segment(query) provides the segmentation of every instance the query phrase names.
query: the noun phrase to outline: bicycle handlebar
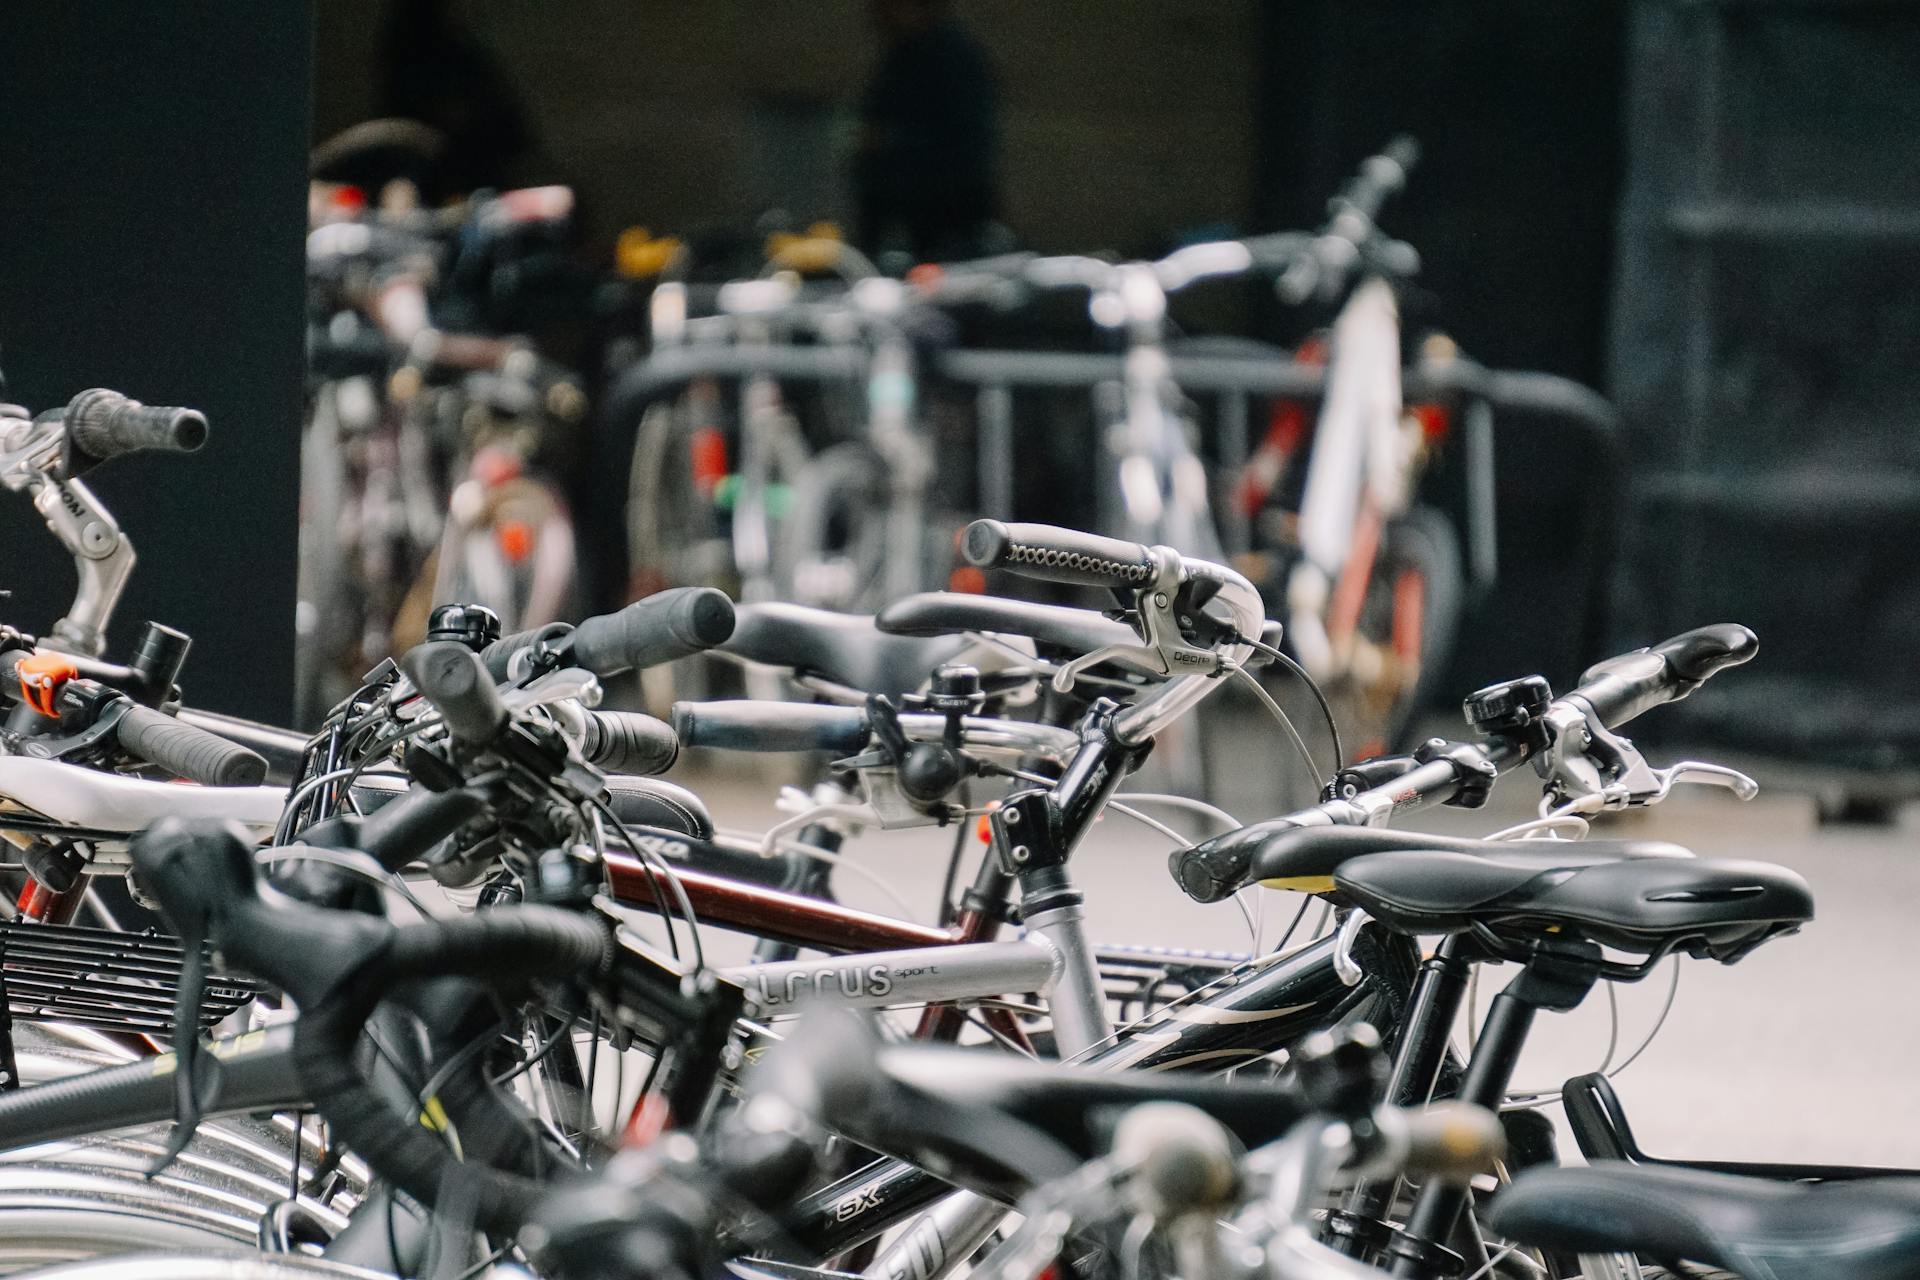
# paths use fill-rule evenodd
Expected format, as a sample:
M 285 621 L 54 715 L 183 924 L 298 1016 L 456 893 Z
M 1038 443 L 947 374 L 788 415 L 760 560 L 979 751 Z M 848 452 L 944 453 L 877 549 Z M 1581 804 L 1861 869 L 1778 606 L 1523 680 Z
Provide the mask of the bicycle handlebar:
M 590 763 L 609 773 L 651 775 L 665 772 L 675 763 L 681 742 L 673 726 L 645 713 L 617 711 L 588 711 L 585 716 L 585 733 L 580 753 Z
M 830 751 L 843 756 L 863 750 L 871 734 L 871 721 L 865 708 L 742 699 L 722 702 L 679 702 L 672 708 L 673 727 L 682 745 L 757 752 Z M 1074 730 L 1039 723 L 983 717 L 962 717 L 961 748 L 969 752 L 1038 757 L 1059 762 L 1069 758 L 1081 743 Z M 943 741 L 948 729 L 945 715 L 909 711 L 896 717 L 902 730 L 911 742 Z
M 362 913 L 331 910 L 263 894 L 250 842 L 243 830 L 230 823 L 165 818 L 130 842 L 133 865 L 182 939 L 207 940 L 223 957 L 286 990 L 304 1011 L 295 1029 L 296 1066 L 314 1107 L 326 1115 L 340 1138 L 394 1183 L 429 1206 L 449 1195 L 473 1207 L 479 1224 L 504 1233 L 516 1231 L 545 1187 L 526 1178 L 459 1161 L 432 1132 L 399 1115 L 354 1063 L 361 1029 L 379 1002 L 399 983 L 442 977 L 469 977 L 493 983 L 559 980 L 606 973 L 614 957 L 612 934 L 606 922 L 553 908 L 529 906 L 401 926 Z
M 186 779 L 212 786 L 253 786 L 265 781 L 268 762 L 258 753 L 166 714 L 131 701 L 114 727 L 115 742 L 129 754 Z
M 1720 670 L 1746 663 L 1756 655 L 1759 643 L 1754 633 L 1743 625 L 1727 623 L 1695 629 L 1656 645 L 1602 661 L 1584 672 L 1580 687 L 1567 696 L 1584 701 L 1609 728 L 1622 724 L 1657 706 L 1684 699 Z
M 1753 632 L 1736 624 L 1720 624 L 1690 631 L 1657 645 L 1605 660 L 1586 671 L 1582 685 L 1553 701 L 1555 707 L 1570 708 L 1581 720 L 1589 710 L 1611 729 L 1658 705 L 1683 700 L 1716 672 L 1748 661 L 1758 649 Z M 1455 761 L 1444 756 L 1432 759 L 1379 786 L 1256 824 L 1266 835 L 1309 826 L 1372 826 L 1382 824 L 1396 813 L 1456 798 L 1472 779 Z M 1279 874 L 1260 865 L 1260 853 L 1267 840 L 1248 838 L 1251 827 L 1171 853 L 1168 865 L 1174 879 L 1189 896 L 1203 902 L 1219 902 L 1245 887 Z M 1493 738 L 1478 749 L 1485 768 L 1503 774 L 1536 755 L 1539 748 L 1514 738 Z
M 864 748 L 870 735 L 870 721 L 865 708 L 750 700 L 716 702 L 674 702 L 671 712 L 673 730 L 682 746 L 758 752 L 792 752 L 827 751 L 846 756 Z
M 1144 587 L 1154 578 L 1155 568 L 1150 550 L 1142 544 L 1042 524 L 1008 523 L 984 519 L 971 523 L 964 532 L 963 553 L 970 564 L 987 569 L 1004 569 L 1024 577 L 1054 582 L 1131 591 Z
M 71 448 L 97 463 L 138 451 L 194 452 L 204 445 L 208 432 L 207 419 L 198 411 L 183 407 L 149 406 L 111 390 L 97 388 L 81 392 L 59 413 Z
M 402 658 L 401 665 L 407 676 L 441 715 L 453 739 L 472 746 L 483 746 L 493 741 L 505 725 L 509 714 L 496 686 L 480 659 L 470 650 L 455 641 L 431 641 L 415 647 Z
M 733 602 L 724 592 L 708 587 L 685 587 L 666 590 L 607 615 L 589 618 L 569 631 L 555 635 L 553 625 L 517 633 L 489 644 L 479 655 L 496 682 L 506 680 L 513 656 L 544 638 L 564 655 L 568 665 L 581 667 L 603 677 L 657 665 L 705 651 L 725 642 L 732 635 L 735 619 Z

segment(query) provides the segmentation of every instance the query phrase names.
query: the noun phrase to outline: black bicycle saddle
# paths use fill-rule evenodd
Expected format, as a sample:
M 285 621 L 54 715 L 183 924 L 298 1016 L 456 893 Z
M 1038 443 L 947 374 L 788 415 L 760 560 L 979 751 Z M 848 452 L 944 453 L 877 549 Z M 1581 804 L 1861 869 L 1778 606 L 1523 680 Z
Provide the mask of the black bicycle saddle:
M 1468 853 L 1423 850 L 1377 853 L 1347 861 L 1334 875 L 1338 892 L 1387 927 L 1409 934 L 1451 934 L 1483 926 L 1503 936 L 1531 937 L 1547 932 L 1587 939 L 1628 952 L 1648 954 L 1676 947 L 1692 954 L 1731 962 L 1768 938 L 1794 930 L 1813 916 L 1813 901 L 1804 879 L 1786 868 L 1750 861 L 1656 858 L 1590 863 L 1578 857 L 1579 844 L 1571 844 L 1560 866 Z
M 1307 892 L 1325 892 L 1334 888 L 1332 878 L 1349 860 L 1366 855 L 1393 851 L 1468 854 L 1512 865 L 1547 869 L 1563 865 L 1645 858 L 1691 858 L 1689 850 L 1663 841 L 1624 839 L 1567 842 L 1479 840 L 1374 827 L 1315 826 L 1303 827 L 1279 819 L 1247 825 L 1169 855 L 1169 869 L 1186 894 L 1202 902 L 1219 901 L 1252 883 Z
M 1727 1269 L 1749 1280 L 1892 1280 L 1920 1275 L 1920 1178 L 1884 1178 L 1808 1185 L 1694 1170 L 1649 1168 L 1618 1162 L 1601 1162 L 1585 1168 L 1543 1168 L 1524 1173 L 1492 1200 L 1490 1224 L 1501 1235 L 1534 1246 L 1585 1254 L 1632 1252 L 1661 1261 L 1689 1261 Z
M 733 634 L 718 650 L 750 661 L 788 668 L 859 692 L 897 698 L 922 686 L 936 668 L 968 647 L 962 637 L 920 638 L 885 634 L 876 628 L 873 616 L 844 614 L 789 603 L 763 603 L 738 606 Z

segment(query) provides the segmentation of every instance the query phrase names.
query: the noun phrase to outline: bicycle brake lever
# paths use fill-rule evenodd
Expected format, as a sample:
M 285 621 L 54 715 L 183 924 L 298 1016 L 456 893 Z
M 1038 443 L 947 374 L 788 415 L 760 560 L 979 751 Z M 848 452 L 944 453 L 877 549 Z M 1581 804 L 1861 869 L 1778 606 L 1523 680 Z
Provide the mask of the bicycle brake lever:
M 1337 975 L 1342 983 L 1349 987 L 1357 987 L 1364 978 L 1364 971 L 1352 955 L 1361 928 L 1371 921 L 1371 917 L 1362 910 L 1354 909 L 1341 924 L 1337 934 L 1333 963 Z
M 1756 797 L 1759 791 L 1759 784 L 1747 774 L 1729 767 L 1701 761 L 1681 761 L 1665 769 L 1653 771 L 1661 786 L 1656 801 L 1665 797 L 1674 785 L 1685 782 L 1722 787 L 1731 790 L 1740 801 L 1748 801 Z
M 1051 680 L 1055 691 L 1070 692 L 1082 670 L 1107 663 L 1150 678 L 1164 679 L 1177 674 L 1218 675 L 1222 658 L 1213 649 L 1194 646 L 1186 642 L 1175 604 L 1181 585 L 1181 556 L 1169 547 L 1148 548 L 1155 567 L 1154 583 L 1136 593 L 1136 612 L 1146 639 L 1139 645 L 1115 644 L 1087 653 L 1060 666 Z
M 199 1024 L 209 964 L 203 929 L 189 926 L 180 937 L 183 955 L 172 1030 L 175 1081 L 174 1096 L 175 1110 L 173 1126 L 165 1148 L 144 1175 L 153 1179 L 166 1170 L 192 1141 L 203 1115 L 203 1097 L 212 1097 L 218 1083 L 218 1061 L 200 1051 Z M 203 1093 L 203 1080 L 208 1087 Z

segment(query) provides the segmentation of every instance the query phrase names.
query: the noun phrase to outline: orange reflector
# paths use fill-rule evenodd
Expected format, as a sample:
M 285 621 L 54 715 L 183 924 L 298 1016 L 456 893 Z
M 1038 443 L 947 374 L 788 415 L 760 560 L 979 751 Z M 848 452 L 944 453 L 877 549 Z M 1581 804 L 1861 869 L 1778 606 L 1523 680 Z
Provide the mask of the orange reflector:
M 77 667 L 68 656 L 54 652 L 36 652 L 20 661 L 16 669 L 21 684 L 23 700 L 42 716 L 57 717 L 56 698 L 64 684 L 78 675 Z
M 530 525 L 522 521 L 505 521 L 496 526 L 496 539 L 503 553 L 511 563 L 518 564 L 523 562 L 531 555 L 534 544 L 534 534 Z
M 949 589 L 957 593 L 982 594 L 986 592 L 986 582 L 984 574 L 980 569 L 972 566 L 963 566 L 955 569 L 950 575 Z

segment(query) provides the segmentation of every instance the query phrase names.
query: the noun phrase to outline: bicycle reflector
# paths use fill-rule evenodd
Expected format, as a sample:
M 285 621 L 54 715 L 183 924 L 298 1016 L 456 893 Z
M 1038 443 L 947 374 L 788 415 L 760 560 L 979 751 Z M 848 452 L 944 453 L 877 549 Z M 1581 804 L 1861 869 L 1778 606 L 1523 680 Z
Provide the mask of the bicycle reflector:
M 55 652 L 37 652 L 19 661 L 16 670 L 20 681 L 23 700 L 39 714 L 52 718 L 58 718 L 57 698 L 66 681 L 78 677 L 78 669 L 69 656 Z

